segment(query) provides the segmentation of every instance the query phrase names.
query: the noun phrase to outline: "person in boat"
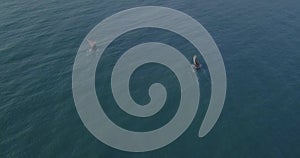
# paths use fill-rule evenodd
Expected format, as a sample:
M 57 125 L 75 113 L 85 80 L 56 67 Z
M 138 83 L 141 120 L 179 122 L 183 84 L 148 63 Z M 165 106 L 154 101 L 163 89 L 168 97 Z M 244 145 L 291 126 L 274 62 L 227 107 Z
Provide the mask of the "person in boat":
M 200 69 L 202 65 L 200 64 L 198 60 L 196 55 L 193 56 L 193 62 L 195 70 L 196 69 Z

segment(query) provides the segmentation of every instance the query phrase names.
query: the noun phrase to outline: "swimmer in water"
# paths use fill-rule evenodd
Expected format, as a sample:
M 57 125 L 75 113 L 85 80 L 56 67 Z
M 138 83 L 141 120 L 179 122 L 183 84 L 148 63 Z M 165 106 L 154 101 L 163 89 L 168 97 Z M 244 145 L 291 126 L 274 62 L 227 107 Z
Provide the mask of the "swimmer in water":
M 202 65 L 200 64 L 198 60 L 196 55 L 193 56 L 193 62 L 195 70 L 196 69 L 200 69 Z
M 91 53 L 92 51 L 95 52 L 97 48 L 96 46 L 96 42 L 88 39 L 87 40 L 91 48 L 89 50 Z

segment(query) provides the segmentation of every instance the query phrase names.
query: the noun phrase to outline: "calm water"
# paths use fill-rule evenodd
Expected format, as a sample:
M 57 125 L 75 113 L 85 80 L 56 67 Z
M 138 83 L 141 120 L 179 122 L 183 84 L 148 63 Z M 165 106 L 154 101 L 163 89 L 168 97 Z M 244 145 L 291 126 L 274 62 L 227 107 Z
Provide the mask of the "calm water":
M 199 1 L 195 2 L 190 0 L 182 2 L 178 0 L 166 2 L 156 1 L 149 2 L 137 1 L 83 1 L 79 0 L 59 1 L 54 0 L 48 1 L 31 0 L 27 1 L 11 0 L 0 3 L 0 137 L 0 157 L 161 157 L 273 157 L 288 157 L 292 158 L 300 156 L 300 50 L 300 1 L 295 0 L 261 1 L 244 0 L 240 1 L 230 0 L 226 2 L 220 0 L 214 1 Z M 190 127 L 184 134 L 171 144 L 158 150 L 144 153 L 132 153 L 116 150 L 105 145 L 92 136 L 84 126 L 76 111 L 72 95 L 72 67 L 78 48 L 86 34 L 98 23 L 105 18 L 121 10 L 144 5 L 158 5 L 176 9 L 188 14 L 197 20 L 208 30 L 215 40 L 222 54 L 227 71 L 228 87 L 227 96 L 223 111 L 219 120 L 211 132 L 205 137 L 201 139 L 197 137 L 199 127 L 203 119 L 210 95 L 210 79 L 207 70 L 200 71 L 198 75 L 201 86 L 201 96 L 200 107 L 196 117 Z M 168 122 L 176 112 L 179 98 L 178 81 L 167 68 L 157 64 L 147 64 L 133 73 L 132 96 L 139 104 L 146 104 L 149 100 L 147 94 L 149 85 L 154 82 L 162 82 L 168 90 L 169 99 L 165 108 L 156 116 L 141 121 L 127 115 L 117 108 L 109 91 L 97 89 L 98 97 L 103 100 L 104 109 L 115 123 L 131 130 L 140 131 L 146 131 L 157 128 Z M 192 46 L 179 36 L 162 30 L 141 29 L 125 34 L 112 43 L 107 51 L 106 60 L 100 61 L 97 69 L 96 82 L 97 87 L 105 85 L 110 74 L 111 65 L 125 50 L 138 42 L 157 41 L 164 42 L 175 46 L 184 51 L 185 56 L 191 56 L 195 51 Z

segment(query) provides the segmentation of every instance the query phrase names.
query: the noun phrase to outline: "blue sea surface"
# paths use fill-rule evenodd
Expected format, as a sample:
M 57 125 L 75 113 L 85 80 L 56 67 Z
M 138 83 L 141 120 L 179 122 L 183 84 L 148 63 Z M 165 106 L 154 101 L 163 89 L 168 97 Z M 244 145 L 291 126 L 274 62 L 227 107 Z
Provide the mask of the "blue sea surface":
M 137 158 L 160 157 L 217 158 L 221 157 L 240 158 L 300 158 L 300 0 L 295 0 L 226 0 L 203 0 L 167 1 L 151 0 L 147 1 L 137 0 L 108 1 L 78 0 L 46 0 L 42 1 L 34 0 L 23 1 L 17 0 L 1 1 L 0 8 L 0 157 L 44 157 L 124 157 Z M 204 65 L 204 69 L 198 72 L 201 89 L 200 105 L 196 117 L 190 126 L 177 140 L 166 146 L 157 150 L 141 153 L 124 152 L 107 146 L 92 135 L 83 124 L 76 110 L 72 93 L 72 73 L 75 57 L 81 43 L 90 30 L 107 17 L 120 11 L 134 7 L 150 5 L 169 7 L 186 13 L 201 23 L 213 37 L 221 52 L 227 72 L 227 94 L 223 110 L 218 121 L 210 133 L 202 138 L 198 138 L 198 130 L 203 120 L 210 98 L 210 76 L 204 60 L 200 56 L 200 60 Z M 132 75 L 131 94 L 137 103 L 144 104 L 149 103 L 148 89 L 151 84 L 157 82 L 164 84 L 168 92 L 168 97 L 165 107 L 155 116 L 143 119 L 138 119 L 127 114 L 117 106 L 111 93 L 109 83 L 113 63 L 129 48 L 139 43 L 154 41 L 167 43 L 177 48 L 187 57 L 191 57 L 197 50 L 181 36 L 164 30 L 147 28 L 131 31 L 117 38 L 107 49 L 104 58 L 99 61 L 96 76 L 96 87 L 98 98 L 109 118 L 119 126 L 135 131 L 149 131 L 160 127 L 167 123 L 176 113 L 180 96 L 180 87 L 177 79 L 168 68 L 158 64 L 144 64 Z

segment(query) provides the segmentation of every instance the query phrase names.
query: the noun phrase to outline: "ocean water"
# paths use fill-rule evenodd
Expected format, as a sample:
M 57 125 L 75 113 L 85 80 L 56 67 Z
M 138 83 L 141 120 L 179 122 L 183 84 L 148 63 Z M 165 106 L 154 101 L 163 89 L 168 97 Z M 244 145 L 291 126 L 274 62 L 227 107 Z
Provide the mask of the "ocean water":
M 300 26 L 300 1 L 294 0 L 266 0 L 254 1 L 250 0 L 182 1 L 177 0 L 171 1 L 141 1 L 135 0 L 131 1 L 53 0 L 46 1 L 30 0 L 26 1 L 12 0 L 1 2 L 0 7 L 0 157 L 139 157 L 214 157 L 259 158 L 257 157 L 294 158 L 300 156 Z M 201 88 L 201 96 L 200 107 L 194 120 L 188 129 L 178 139 L 167 146 L 157 150 L 141 153 L 124 152 L 110 147 L 97 140 L 84 126 L 77 113 L 72 94 L 72 69 L 77 51 L 83 39 L 94 26 L 107 17 L 122 10 L 145 5 L 163 6 L 173 8 L 188 14 L 201 23 L 210 33 L 221 51 L 227 72 L 227 95 L 222 113 L 217 123 L 211 132 L 203 138 L 198 138 L 197 134 L 205 113 L 210 98 L 210 77 L 204 61 L 200 58 L 204 65 L 204 70 L 197 72 Z M 145 104 L 149 101 L 148 88 L 152 83 L 157 82 L 164 84 L 168 92 L 168 99 L 164 108 L 155 116 L 145 119 L 138 119 L 127 114 L 118 108 L 110 92 L 108 82 L 112 65 L 124 51 L 138 43 L 153 41 L 164 42 L 172 45 L 183 52 L 186 57 L 192 56 L 196 50 L 189 43 L 179 36 L 163 30 L 155 29 L 140 29 L 122 35 L 111 44 L 106 52 L 107 56 L 99 62 L 96 75 L 96 88 L 98 97 L 110 119 L 120 126 L 135 131 L 148 131 L 162 126 L 168 122 L 176 112 L 180 98 L 179 85 L 177 80 L 169 69 L 158 64 L 146 64 L 139 68 L 132 76 L 132 95 L 138 104 Z

